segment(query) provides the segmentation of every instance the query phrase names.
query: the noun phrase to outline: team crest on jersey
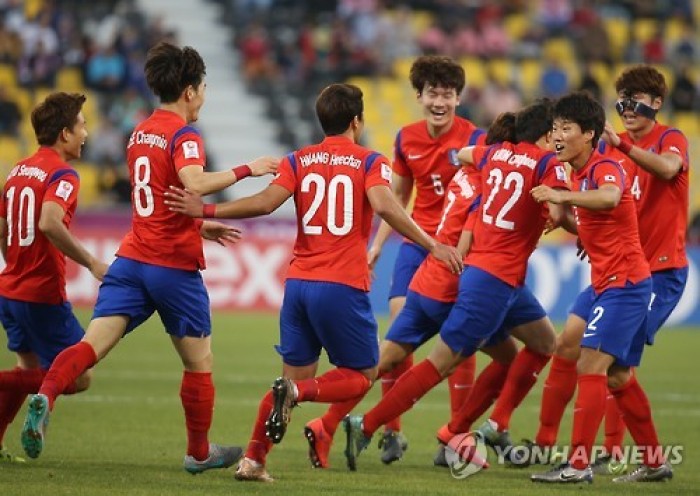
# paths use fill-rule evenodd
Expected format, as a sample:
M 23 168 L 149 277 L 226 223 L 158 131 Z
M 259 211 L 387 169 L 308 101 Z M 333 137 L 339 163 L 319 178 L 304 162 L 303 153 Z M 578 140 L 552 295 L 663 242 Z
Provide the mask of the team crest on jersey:
M 555 167 L 555 171 L 557 179 L 563 182 L 567 182 L 567 178 L 565 168 L 561 165 L 556 165 Z
M 614 175 L 610 174 L 604 176 L 604 181 L 607 182 L 616 182 L 616 178 Z
M 61 180 L 57 188 L 56 192 L 56 196 L 61 197 L 64 201 L 68 201 L 68 200 L 74 188 L 72 184 L 67 181 Z
M 184 156 L 184 158 L 199 158 L 198 144 L 194 141 L 187 141 L 182 144 Z
M 459 160 L 458 157 L 458 149 L 454 148 L 451 148 L 447 150 L 448 159 L 451 165 L 455 166 L 457 167 L 461 165 Z

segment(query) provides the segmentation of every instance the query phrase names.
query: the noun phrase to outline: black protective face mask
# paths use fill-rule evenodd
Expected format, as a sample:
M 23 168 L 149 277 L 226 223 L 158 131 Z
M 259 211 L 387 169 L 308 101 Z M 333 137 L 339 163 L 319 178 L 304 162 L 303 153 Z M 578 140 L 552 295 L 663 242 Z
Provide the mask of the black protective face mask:
M 626 97 L 625 99 L 621 100 L 616 103 L 616 110 L 621 117 L 625 111 L 631 111 L 638 115 L 654 120 L 658 110 L 656 110 L 642 102 L 636 101 Z

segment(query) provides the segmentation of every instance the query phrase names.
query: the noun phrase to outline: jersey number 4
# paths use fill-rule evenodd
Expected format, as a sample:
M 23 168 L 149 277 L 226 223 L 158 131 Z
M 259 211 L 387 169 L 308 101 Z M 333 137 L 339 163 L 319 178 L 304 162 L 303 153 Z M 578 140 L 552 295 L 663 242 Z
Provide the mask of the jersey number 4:
M 35 221 L 36 201 L 34 191 L 29 187 L 25 187 L 20 190 L 17 200 L 18 202 L 17 214 L 18 218 L 14 220 L 14 204 L 16 191 L 16 187 L 12 186 L 6 191 L 7 211 L 6 221 L 8 225 L 7 246 L 13 246 L 15 231 L 17 236 L 18 244 L 21 248 L 31 245 L 35 238 Z
M 314 185 L 313 199 L 309 208 L 302 218 L 303 233 L 310 235 L 321 235 L 323 231 L 323 225 L 313 225 L 312 221 L 325 199 L 326 201 L 327 209 L 327 217 L 325 225 L 329 232 L 334 235 L 341 236 L 348 234 L 353 226 L 354 205 L 353 194 L 353 183 L 349 176 L 341 174 L 334 176 L 327 184 L 324 177 L 316 173 L 310 173 L 304 177 L 301 183 L 301 193 L 309 193 Z M 337 207 L 339 194 L 342 194 L 342 210 L 338 216 Z
M 515 226 L 513 221 L 505 220 L 505 217 L 522 195 L 524 184 L 524 179 L 521 173 L 513 171 L 509 172 L 504 179 L 503 172 L 499 169 L 495 168 L 490 171 L 486 184 L 491 185 L 491 190 L 488 198 L 483 208 L 483 222 L 487 224 L 495 224 L 496 227 L 509 230 L 514 230 Z M 511 195 L 496 214 L 495 221 L 492 213 L 489 213 L 495 197 L 501 189 L 501 185 L 507 191 L 512 191 Z

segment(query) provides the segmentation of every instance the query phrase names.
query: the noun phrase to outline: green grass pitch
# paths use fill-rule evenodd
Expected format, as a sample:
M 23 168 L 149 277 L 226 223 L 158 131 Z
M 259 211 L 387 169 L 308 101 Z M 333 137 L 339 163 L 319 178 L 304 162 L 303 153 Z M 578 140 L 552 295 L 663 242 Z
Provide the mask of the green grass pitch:
M 700 329 L 663 330 L 655 347 L 647 350 L 639 375 L 652 403 L 656 423 L 663 443 L 684 445 L 684 462 L 676 467 L 674 480 L 667 484 L 618 487 L 605 477 L 597 477 L 592 487 L 569 487 L 533 485 L 528 479 L 529 471 L 494 466 L 465 480 L 453 480 L 448 471 L 431 466 L 436 443 L 433 434 L 448 416 L 448 396 L 446 386 L 441 384 L 404 417 L 404 430 L 411 444 L 403 460 L 387 467 L 380 463 L 376 443 L 359 458 L 359 472 L 347 472 L 343 455 L 344 437 L 339 430 L 331 456 L 330 470 L 312 470 L 306 456 L 306 443 L 301 432 L 305 422 L 323 412 L 324 405 L 306 404 L 296 410 L 285 440 L 270 453 L 268 468 L 277 481 L 270 485 L 236 482 L 231 471 L 211 471 L 194 477 L 181 469 L 185 446 L 184 420 L 179 398 L 181 365 L 158 319 L 152 319 L 124 340 L 95 371 L 92 389 L 79 395 L 60 398 L 50 424 L 43 456 L 23 464 L 0 464 L 0 495 L 57 495 L 180 495 L 281 494 L 290 495 L 367 494 L 398 495 L 419 494 L 538 495 L 588 492 L 592 494 L 697 494 L 700 483 L 700 390 L 695 373 L 700 347 Z M 219 313 L 214 316 L 215 382 L 218 393 L 211 439 L 217 442 L 246 445 L 259 399 L 282 368 L 272 345 L 277 341 L 277 319 L 275 315 Z M 513 417 L 511 429 L 514 440 L 535 435 L 544 371 L 536 387 Z M 19 434 L 26 407 L 6 435 L 5 445 L 14 452 L 20 453 Z M 376 387 L 357 410 L 362 411 L 377 401 L 380 387 Z M 562 428 L 561 442 L 568 442 L 571 427 L 569 409 Z M 3 348 L 0 352 L 0 367 L 9 368 L 15 359 Z M 79 312 L 84 322 L 89 316 L 87 312 Z

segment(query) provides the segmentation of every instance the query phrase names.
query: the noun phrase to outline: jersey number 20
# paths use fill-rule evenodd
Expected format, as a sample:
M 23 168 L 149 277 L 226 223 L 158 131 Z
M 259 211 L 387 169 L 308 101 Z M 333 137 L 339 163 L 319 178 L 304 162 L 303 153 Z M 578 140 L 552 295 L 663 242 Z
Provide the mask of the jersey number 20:
M 326 227 L 331 234 L 339 236 L 347 235 L 353 227 L 353 185 L 350 177 L 342 174 L 334 176 L 327 184 L 324 177 L 316 173 L 311 173 L 304 177 L 301 183 L 301 193 L 307 193 L 311 191 L 311 184 L 315 186 L 313 199 L 309 208 L 302 218 L 303 233 L 310 235 L 320 235 L 323 231 L 323 225 L 312 225 L 311 223 L 325 198 L 327 205 L 327 212 Z M 342 210 L 339 216 L 337 210 L 337 201 L 341 185 L 342 187 Z

